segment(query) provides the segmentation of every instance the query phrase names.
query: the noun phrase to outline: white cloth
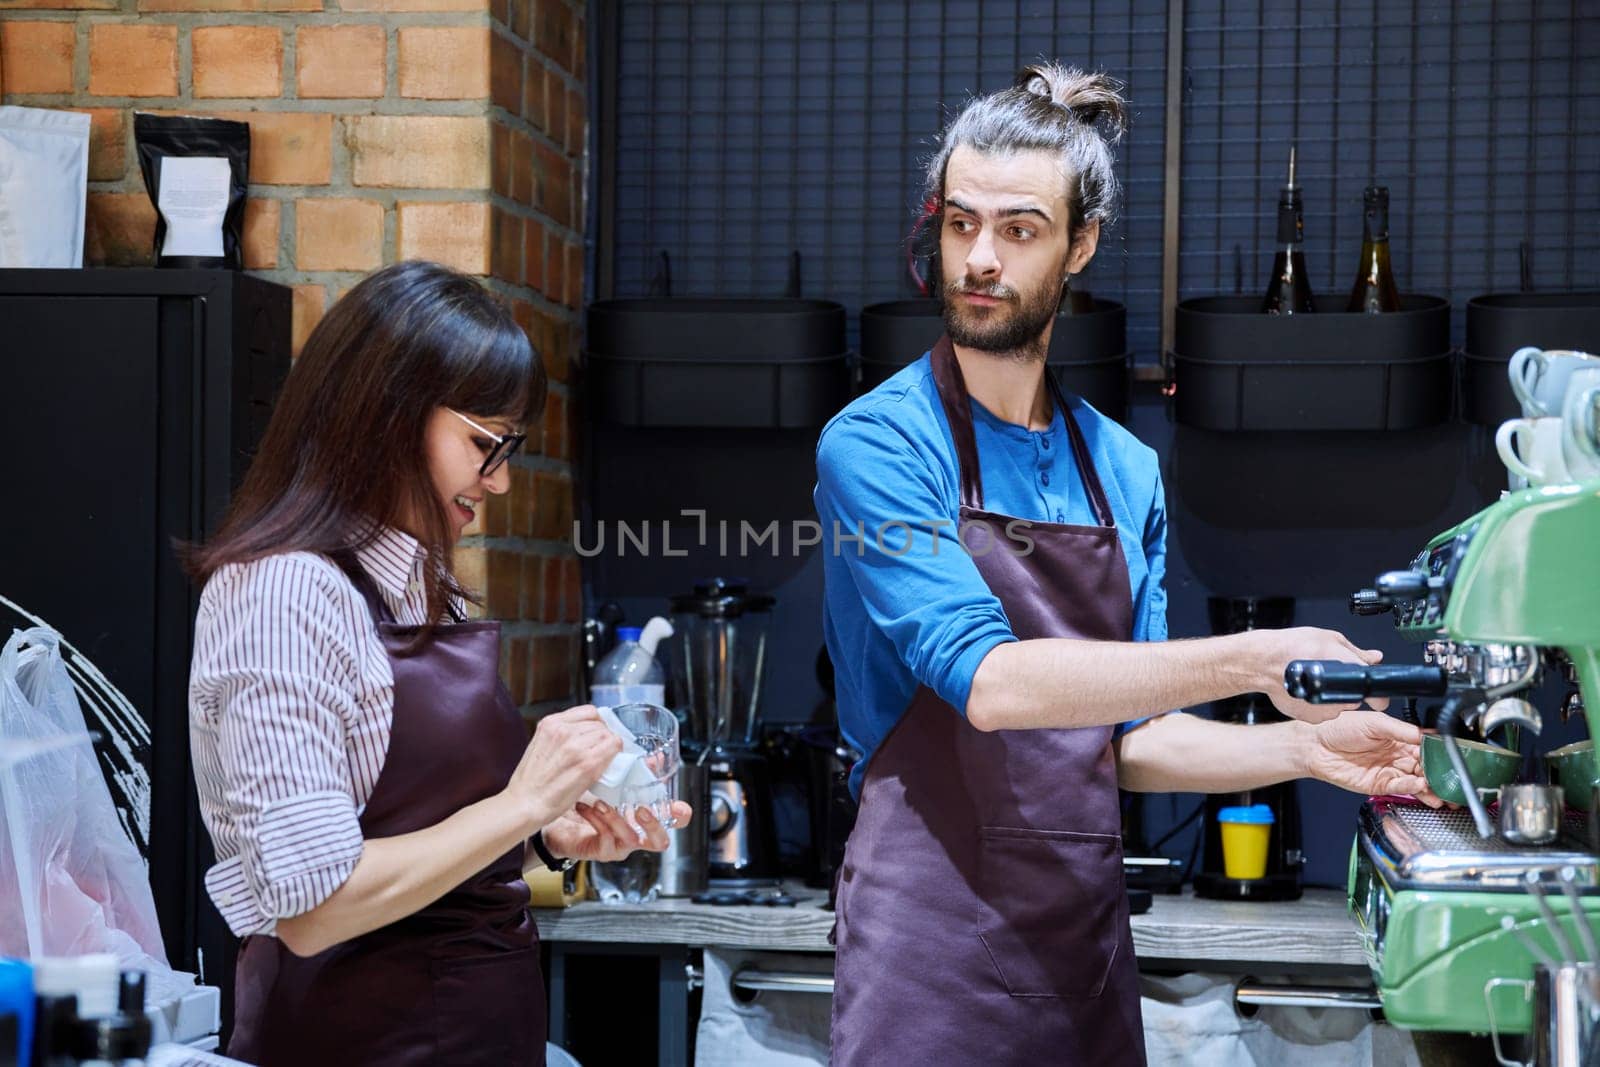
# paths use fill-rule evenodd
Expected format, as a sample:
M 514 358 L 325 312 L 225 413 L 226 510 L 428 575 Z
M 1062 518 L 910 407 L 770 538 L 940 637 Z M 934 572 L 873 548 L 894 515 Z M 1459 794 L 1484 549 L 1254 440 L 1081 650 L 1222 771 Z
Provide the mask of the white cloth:
M 833 958 L 825 956 L 705 949 L 704 954 L 704 985 L 701 1014 L 696 1037 L 696 1067 L 804 1067 L 828 1064 L 830 1047 L 831 997 L 817 993 L 764 991 L 750 1003 L 741 1003 L 733 994 L 728 981 L 741 966 L 829 975 L 832 971 Z
M 1194 973 L 1171 977 L 1141 976 L 1143 1019 L 1148 1067 L 1361 1067 L 1420 1067 L 1410 1035 L 1389 1025 L 1372 1022 L 1366 1012 L 1342 1009 L 1263 1008 L 1252 1018 L 1242 1018 L 1233 1007 L 1234 976 Z M 763 992 L 751 1003 L 741 1003 L 732 993 L 728 980 L 741 966 L 824 974 L 832 972 L 830 957 L 708 949 L 704 951 L 705 987 L 696 1044 L 696 1067 L 796 1067 L 828 1064 L 831 998 L 817 994 Z
M 611 708 L 600 706 L 597 710 L 606 727 L 623 741 L 623 751 L 615 756 L 590 791 L 594 796 L 621 809 L 635 805 L 654 807 L 666 800 L 666 786 L 657 779 L 646 761 L 646 752 L 637 742 L 635 736 L 617 717 Z
M 1236 978 L 1217 974 L 1191 973 L 1173 977 L 1141 976 L 1142 1007 L 1148 1067 L 1241 1067 L 1292 1064 L 1296 1067 L 1417 1067 L 1419 1061 L 1408 1034 L 1391 1026 L 1373 1022 L 1365 1011 L 1264 1006 L 1251 1018 L 1240 1017 L 1232 1003 Z

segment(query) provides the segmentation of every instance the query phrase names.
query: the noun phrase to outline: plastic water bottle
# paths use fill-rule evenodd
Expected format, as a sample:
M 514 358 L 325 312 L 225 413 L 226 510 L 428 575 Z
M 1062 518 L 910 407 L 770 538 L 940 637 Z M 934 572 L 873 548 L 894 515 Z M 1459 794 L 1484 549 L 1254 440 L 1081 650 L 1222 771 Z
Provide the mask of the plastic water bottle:
M 653 902 L 658 898 L 661 867 L 661 853 L 640 849 L 621 861 L 591 864 L 591 873 L 598 898 L 604 904 L 636 904 Z
M 598 706 L 614 707 L 634 703 L 646 703 L 665 706 L 665 672 L 654 656 L 660 642 L 673 634 L 672 624 L 663 618 L 654 616 L 643 628 L 618 627 L 619 643 L 596 665 L 591 687 L 591 702 Z
M 647 703 L 665 707 L 665 672 L 654 656 L 661 641 L 674 633 L 671 623 L 662 617 L 652 617 L 643 628 L 618 627 L 619 643 L 596 666 L 591 687 L 591 702 L 598 706 L 614 707 L 634 703 Z M 597 894 L 603 903 L 645 903 L 657 899 L 661 857 L 657 852 L 637 851 L 622 861 L 593 864 L 591 871 Z

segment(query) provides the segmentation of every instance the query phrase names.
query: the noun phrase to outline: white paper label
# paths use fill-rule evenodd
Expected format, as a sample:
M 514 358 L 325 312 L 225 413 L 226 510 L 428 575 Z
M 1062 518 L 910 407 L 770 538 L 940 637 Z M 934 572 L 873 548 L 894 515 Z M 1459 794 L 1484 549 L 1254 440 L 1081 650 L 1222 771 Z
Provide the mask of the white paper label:
M 158 206 L 167 226 L 161 256 L 185 256 L 223 257 L 224 253 L 222 228 L 228 204 L 231 175 L 228 159 L 221 157 L 170 157 L 162 157 L 159 174 L 160 188 Z

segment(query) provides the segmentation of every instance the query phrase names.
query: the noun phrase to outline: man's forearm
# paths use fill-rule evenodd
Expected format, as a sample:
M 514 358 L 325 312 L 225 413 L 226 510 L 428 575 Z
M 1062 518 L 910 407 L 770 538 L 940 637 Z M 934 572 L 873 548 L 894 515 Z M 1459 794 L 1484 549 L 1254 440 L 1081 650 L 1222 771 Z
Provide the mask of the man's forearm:
M 1158 642 L 1117 642 L 1059 639 L 1041 639 L 997 645 L 981 662 L 972 682 L 966 713 L 971 724 L 985 730 L 1091 726 L 1117 723 L 1167 710 L 1210 702 L 1273 684 L 1262 657 L 1255 652 L 1250 633 L 1193 640 Z
M 1216 793 L 1258 788 L 1306 775 L 1315 727 L 1298 721 L 1249 726 L 1221 723 L 1187 714 L 1175 714 L 1161 717 L 1122 736 L 1117 743 L 1118 786 L 1134 792 L 1166 791 Z

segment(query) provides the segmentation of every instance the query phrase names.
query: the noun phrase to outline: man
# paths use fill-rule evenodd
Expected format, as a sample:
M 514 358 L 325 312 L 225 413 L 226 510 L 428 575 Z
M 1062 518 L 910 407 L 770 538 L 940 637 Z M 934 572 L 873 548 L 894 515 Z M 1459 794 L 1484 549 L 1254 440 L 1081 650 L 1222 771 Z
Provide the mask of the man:
M 865 753 L 852 782 L 862 804 L 838 882 L 834 1063 L 1143 1063 L 1139 997 L 1122 878 L 1117 790 L 1232 791 L 1308 775 L 1361 792 L 1425 793 L 1416 729 L 1376 711 L 1303 705 L 1284 694 L 1283 669 L 1294 658 L 1377 662 L 1336 633 L 1306 628 L 1166 643 L 1163 493 L 1155 454 L 1118 425 L 1055 387 L 1043 364 L 1054 316 L 1071 276 L 1088 264 L 1117 194 L 1110 147 L 1123 127 L 1123 103 L 1111 80 L 1050 64 L 1026 69 L 1017 87 L 972 101 L 946 131 L 928 173 L 947 335 L 921 360 L 846 408 L 820 436 L 816 501 L 824 527 L 858 537 L 827 555 L 825 626 L 844 734 Z M 1139 717 L 1259 690 L 1295 721 L 1236 727 L 1181 714 Z

